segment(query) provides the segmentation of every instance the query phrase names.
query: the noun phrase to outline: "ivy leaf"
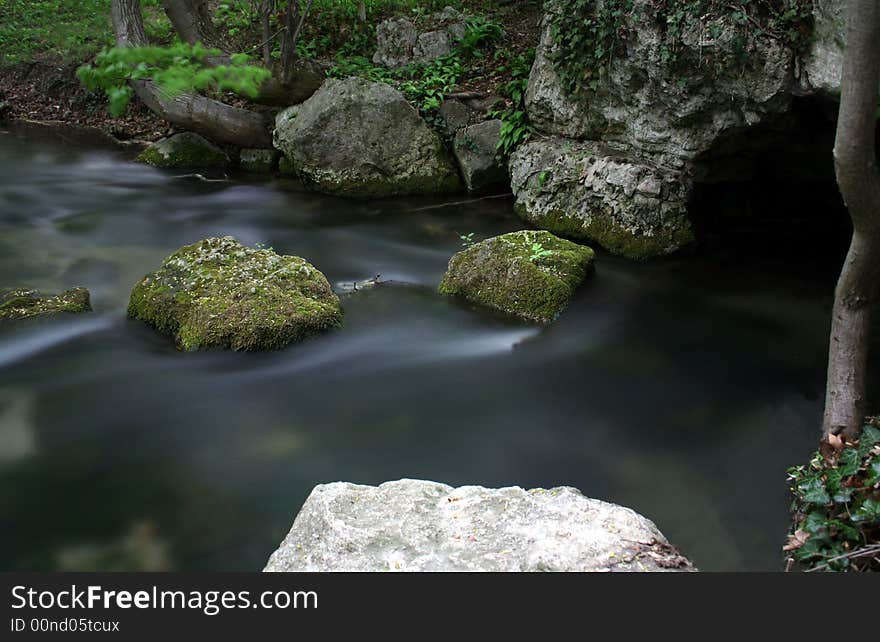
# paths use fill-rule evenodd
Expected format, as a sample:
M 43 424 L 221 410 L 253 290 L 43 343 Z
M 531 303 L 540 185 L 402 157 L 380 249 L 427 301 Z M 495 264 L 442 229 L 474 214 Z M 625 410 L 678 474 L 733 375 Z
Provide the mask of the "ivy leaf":
M 820 479 L 813 478 L 800 485 L 799 489 L 803 496 L 803 500 L 808 503 L 819 504 L 823 505 L 831 502 L 831 499 L 824 485 Z
M 871 522 L 880 521 L 880 500 L 869 498 L 862 503 L 852 516 L 852 520 L 855 522 Z

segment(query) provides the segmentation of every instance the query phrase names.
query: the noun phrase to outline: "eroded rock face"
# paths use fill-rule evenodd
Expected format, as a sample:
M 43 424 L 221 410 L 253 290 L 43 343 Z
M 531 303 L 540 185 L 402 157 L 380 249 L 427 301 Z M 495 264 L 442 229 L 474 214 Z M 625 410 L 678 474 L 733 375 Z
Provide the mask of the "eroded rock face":
M 439 287 L 440 294 L 459 296 L 471 302 L 490 307 L 505 313 L 538 323 L 551 323 L 568 304 L 576 289 L 593 269 L 594 253 L 590 248 L 559 238 L 548 232 L 524 230 L 494 237 L 475 244 L 452 257 Z
M 840 93 L 840 84 L 845 40 L 846 14 L 846 0 L 813 0 L 814 32 L 809 53 L 804 57 L 801 81 L 804 91 L 815 92 L 837 99 Z
M 615 152 L 597 143 L 552 137 L 534 139 L 516 149 L 509 162 L 512 189 L 516 197 L 516 210 L 520 216 L 537 226 L 567 237 L 597 242 L 611 252 L 634 259 L 645 259 L 671 253 L 693 241 L 693 232 L 687 213 L 687 200 L 690 189 L 690 178 L 681 171 L 665 168 Z
M 574 97 L 565 89 L 552 63 L 554 48 L 551 23 L 555 13 L 563 10 L 558 0 L 549 0 L 545 5 L 546 14 L 541 39 L 530 77 L 526 100 L 530 121 L 542 131 L 568 137 L 619 143 L 631 150 L 659 155 L 657 159 L 674 166 L 711 148 L 720 135 L 732 129 L 755 125 L 788 109 L 792 98 L 794 52 L 772 37 L 759 35 L 759 30 L 748 30 L 744 42 L 733 25 L 731 15 L 724 14 L 710 21 L 702 31 L 686 32 L 677 46 L 677 63 L 669 62 L 664 52 L 671 46 L 651 0 L 636 0 L 623 28 L 628 35 L 625 54 L 615 56 L 593 92 L 586 90 Z
M 168 168 L 179 167 L 226 167 L 230 160 L 221 149 L 200 135 L 192 132 L 183 132 L 160 140 L 152 144 L 138 156 L 136 160 L 158 167 Z
M 517 487 L 489 489 L 474 485 L 456 488 L 435 482 L 404 479 L 373 487 L 340 482 L 316 486 L 306 501 L 286 538 L 271 556 L 264 572 L 316 571 L 572 571 L 694 571 L 692 564 L 675 550 L 651 521 L 627 508 L 583 496 L 577 489 L 567 487 L 527 490 Z
M 277 254 L 269 249 L 253 249 L 244 246 L 231 237 L 207 239 L 179 249 L 167 258 L 158 270 L 146 276 L 133 288 L 128 309 L 129 316 L 146 322 L 173 338 L 180 349 L 221 348 L 237 350 L 273 350 L 340 325 L 342 317 L 339 301 L 323 274 L 302 258 Z
M 542 34 L 525 99 L 530 121 L 547 139 L 536 138 L 516 152 L 509 163 L 519 213 L 537 225 L 573 238 L 594 240 L 613 253 L 639 259 L 668 254 L 694 239 L 688 216 L 688 199 L 695 182 L 722 180 L 711 173 L 719 166 L 706 160 L 726 157 L 733 168 L 739 155 L 754 154 L 758 144 L 773 145 L 769 136 L 756 143 L 750 133 L 775 128 L 792 114 L 796 96 L 815 94 L 834 96 L 839 90 L 839 71 L 842 52 L 843 0 L 817 0 L 813 5 L 813 40 L 806 54 L 765 29 L 737 27 L 734 7 L 722 7 L 697 19 L 700 27 L 677 32 L 669 26 L 670 7 L 647 0 L 636 0 L 621 19 L 620 32 L 624 40 L 606 68 L 591 71 L 590 82 L 573 94 L 568 91 L 554 66 L 555 44 L 551 24 L 564 8 L 561 0 L 547 0 Z M 773 154 L 772 147 L 758 153 Z
M 425 122 L 399 91 L 383 83 L 375 83 L 359 78 L 349 78 L 342 80 L 328 79 L 319 91 L 303 104 L 281 112 L 276 119 L 275 146 L 283 153 L 306 186 L 317 191 L 351 197 L 378 197 L 394 195 L 449 192 L 460 188 L 459 178 L 438 136 Z
M 462 177 L 468 190 L 472 192 L 507 191 L 509 183 L 506 160 L 501 158 L 497 148 L 501 127 L 501 120 L 493 119 L 465 127 L 456 134 L 453 141 L 453 152 L 458 162 Z
M 52 315 L 60 313 L 78 313 L 91 311 L 90 294 L 86 288 L 79 287 L 71 289 L 56 295 L 45 295 L 33 290 L 23 288 L 0 292 L 0 322 Z

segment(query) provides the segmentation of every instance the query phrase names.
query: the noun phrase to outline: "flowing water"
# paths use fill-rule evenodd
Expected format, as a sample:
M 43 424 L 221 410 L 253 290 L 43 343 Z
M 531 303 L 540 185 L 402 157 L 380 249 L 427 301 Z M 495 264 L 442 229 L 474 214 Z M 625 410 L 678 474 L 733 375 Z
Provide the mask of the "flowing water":
M 0 133 L 0 287 L 29 286 L 52 291 L 82 285 L 91 289 L 94 313 L 20 323 L 0 329 L 0 570 L 110 568 L 253 570 L 261 569 L 314 485 L 339 479 L 371 484 L 405 477 L 431 479 L 457 485 L 548 487 L 569 484 L 591 496 L 627 505 L 654 520 L 667 537 L 704 569 L 776 569 L 788 521 L 785 468 L 804 461 L 816 443 L 834 268 L 817 269 L 812 261 L 747 261 L 737 256 L 689 256 L 639 265 L 599 254 L 596 273 L 557 322 L 546 329 L 516 323 L 433 294 L 450 256 L 460 248 L 459 233 L 481 238 L 522 228 L 507 198 L 455 204 L 431 198 L 359 203 L 296 191 L 283 183 L 266 181 L 207 182 L 134 164 L 124 152 L 67 147 Z M 344 294 L 345 328 L 276 353 L 181 353 L 151 329 L 124 316 L 130 287 L 178 247 L 216 234 L 308 258 L 336 285 L 374 277 L 409 283 Z

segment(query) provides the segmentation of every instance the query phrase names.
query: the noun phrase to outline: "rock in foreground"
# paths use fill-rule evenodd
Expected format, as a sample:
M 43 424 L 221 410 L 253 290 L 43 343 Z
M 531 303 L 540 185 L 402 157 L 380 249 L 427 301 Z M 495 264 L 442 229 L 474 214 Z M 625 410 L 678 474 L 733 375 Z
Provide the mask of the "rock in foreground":
M 453 256 L 439 288 L 441 294 L 461 296 L 470 301 L 539 323 L 550 323 L 566 307 L 576 289 L 592 270 L 594 258 L 593 249 L 557 237 L 545 231 L 530 231 L 526 230 L 502 235 L 482 241 Z
M 42 295 L 34 290 L 26 289 L 17 289 L 4 292 L 0 292 L 0 321 L 24 319 L 34 317 L 51 315 L 63 312 L 70 313 L 78 313 L 91 311 L 89 290 L 80 287 L 71 289 L 56 295 Z
M 651 521 L 627 508 L 583 496 L 578 490 L 568 487 L 526 490 L 518 487 L 491 489 L 476 486 L 452 487 L 435 482 L 404 479 L 375 487 L 339 482 L 317 486 L 308 497 L 285 540 L 270 557 L 265 572 L 322 571 L 692 571 L 694 566 L 674 549 Z
M 190 132 L 183 132 L 160 140 L 152 144 L 137 157 L 138 161 L 162 168 L 192 167 L 196 168 L 211 167 L 227 167 L 229 160 L 225 153 L 215 145 L 198 134 Z
M 180 249 L 166 259 L 157 271 L 147 276 L 133 288 L 128 309 L 129 316 L 146 322 L 174 338 L 179 348 L 189 350 L 212 347 L 239 350 L 273 350 L 339 325 L 342 317 L 339 301 L 323 274 L 300 257 L 278 255 L 270 249 L 249 249 L 231 237 L 207 239 Z
M 306 186 L 317 191 L 351 197 L 377 197 L 408 194 L 443 193 L 460 188 L 459 178 L 438 136 L 425 122 L 399 91 L 385 84 L 352 77 L 344 80 L 328 79 L 317 93 L 304 103 L 281 112 L 276 119 L 275 146 L 283 152 L 297 174 Z

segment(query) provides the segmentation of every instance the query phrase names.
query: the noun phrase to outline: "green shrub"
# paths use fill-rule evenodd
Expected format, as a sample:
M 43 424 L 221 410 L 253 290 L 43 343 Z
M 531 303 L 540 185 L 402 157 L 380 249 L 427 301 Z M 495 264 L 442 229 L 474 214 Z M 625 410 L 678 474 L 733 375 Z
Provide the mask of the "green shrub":
M 860 440 L 856 443 L 843 445 L 838 449 L 826 444 L 815 455 L 808 465 L 789 468 L 788 475 L 793 496 L 792 509 L 793 525 L 784 549 L 788 554 L 790 562 L 805 570 L 850 571 L 880 570 L 880 431 L 877 418 L 865 426 Z
M 248 56 L 241 54 L 231 56 L 231 64 L 214 67 L 205 66 L 203 61 L 208 57 L 221 55 L 219 50 L 206 48 L 199 44 L 178 43 L 167 47 L 112 48 L 104 51 L 97 56 L 93 65 L 84 65 L 77 70 L 77 78 L 90 90 L 103 89 L 109 99 L 111 115 L 118 116 L 125 112 L 133 93 L 128 81 L 150 78 L 170 97 L 191 91 L 231 91 L 251 98 L 256 97 L 261 84 L 271 76 L 271 72 L 261 67 L 250 65 Z

